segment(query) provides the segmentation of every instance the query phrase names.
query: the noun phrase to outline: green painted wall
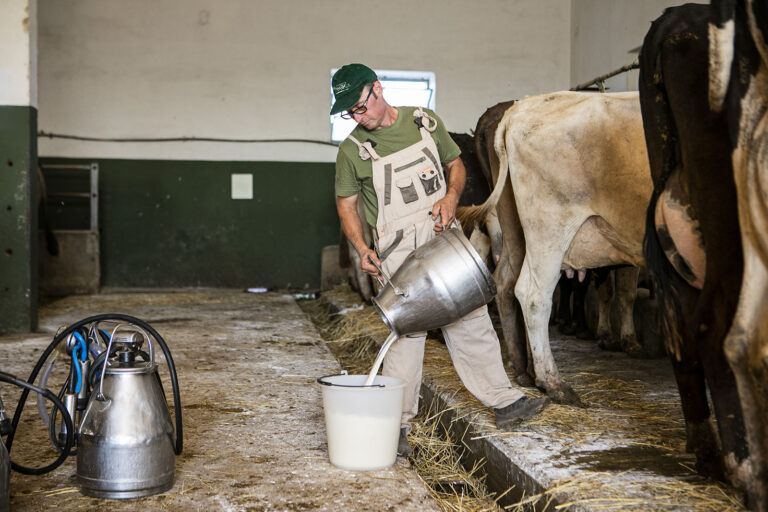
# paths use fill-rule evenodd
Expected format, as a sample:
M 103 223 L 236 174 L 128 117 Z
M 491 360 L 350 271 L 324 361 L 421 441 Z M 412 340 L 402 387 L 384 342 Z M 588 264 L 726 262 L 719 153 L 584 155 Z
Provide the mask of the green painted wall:
M 294 288 L 319 287 L 321 248 L 339 241 L 339 223 L 335 209 L 333 186 L 334 165 L 330 163 L 170 161 L 104 159 L 82 160 L 44 158 L 41 163 L 99 163 L 100 218 L 102 286 L 185 287 L 189 286 Z M 88 210 L 84 201 L 70 200 L 63 205 L 49 202 L 54 228 L 85 228 L 88 224 Z M 253 173 L 253 200 L 231 200 L 231 173 Z M 49 189 L 73 187 L 72 178 L 47 172 Z
M 36 138 L 37 126 L 37 109 L 27 106 L 0 106 L 0 326 L 0 332 L 25 332 L 37 329 L 37 231 L 30 228 L 37 224 L 37 208 L 33 207 L 37 184 L 36 166 L 37 148 Z

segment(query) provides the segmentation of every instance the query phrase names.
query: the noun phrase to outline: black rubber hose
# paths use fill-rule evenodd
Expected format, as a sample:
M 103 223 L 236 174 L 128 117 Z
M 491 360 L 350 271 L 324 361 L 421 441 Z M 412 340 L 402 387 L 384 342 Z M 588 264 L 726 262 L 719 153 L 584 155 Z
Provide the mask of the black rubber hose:
M 11 461 L 11 465 L 14 470 L 23 474 L 36 475 L 41 475 L 52 471 L 62 464 L 70 454 L 74 441 L 74 426 L 71 418 L 67 412 L 63 403 L 52 393 L 49 390 L 40 388 L 22 380 L 18 379 L 14 376 L 0 371 L 0 381 L 15 385 L 23 388 L 24 397 L 25 401 L 29 391 L 34 391 L 42 395 L 53 403 L 55 407 L 59 408 L 62 412 L 67 430 L 67 435 L 65 445 L 63 450 L 55 461 L 47 466 L 40 468 L 28 468 L 18 465 Z M 9 441 L 15 433 L 16 422 L 13 422 L 13 429 L 8 437 Z M 24 402 L 20 402 L 16 410 L 20 409 Z
M 58 344 L 77 328 L 90 323 L 108 320 L 117 320 L 132 323 L 143 328 L 153 336 L 162 349 L 169 369 L 174 400 L 174 413 L 176 421 L 176 433 L 175 452 L 178 456 L 182 452 L 183 444 L 182 412 L 177 377 L 172 357 L 166 344 L 157 331 L 148 324 L 137 318 L 122 314 L 103 314 L 86 318 L 70 326 L 56 336 L 46 349 L 36 364 L 28 380 L 29 383 L 33 383 L 45 362 Z M 12 425 L 13 430 L 9 435 L 6 442 L 6 448 L 10 453 L 16 429 L 30 390 L 25 389 L 22 393 L 18 406 L 14 414 Z M 17 470 L 13 463 L 12 468 Z
M 49 426 L 49 436 L 50 440 L 57 452 L 61 453 L 64 451 L 64 447 L 58 440 L 56 430 L 56 418 L 59 408 L 54 404 L 50 415 Z M 65 382 L 57 396 L 63 404 L 63 398 L 69 384 L 69 377 L 68 380 Z M 70 449 L 69 454 L 71 456 L 77 455 L 77 449 Z

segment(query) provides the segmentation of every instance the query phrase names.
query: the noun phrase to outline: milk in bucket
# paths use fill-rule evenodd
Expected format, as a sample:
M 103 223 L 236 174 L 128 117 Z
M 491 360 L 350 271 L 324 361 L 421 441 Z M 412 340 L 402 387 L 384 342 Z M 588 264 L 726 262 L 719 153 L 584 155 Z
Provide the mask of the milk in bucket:
M 406 382 L 395 377 L 377 376 L 371 386 L 365 386 L 366 375 L 351 375 L 341 374 L 322 377 L 317 380 L 322 388 L 330 463 L 343 469 L 358 470 L 370 470 L 381 469 L 391 466 L 396 461 L 402 410 L 403 392 Z

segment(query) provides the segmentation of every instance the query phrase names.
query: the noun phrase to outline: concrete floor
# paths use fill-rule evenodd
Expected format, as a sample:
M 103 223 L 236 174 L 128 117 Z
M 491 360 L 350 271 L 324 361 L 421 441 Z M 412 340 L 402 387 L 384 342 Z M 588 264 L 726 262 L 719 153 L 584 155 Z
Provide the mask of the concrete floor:
M 425 486 L 405 460 L 388 470 L 364 473 L 339 470 L 328 463 L 322 407 L 316 377 L 337 371 L 340 367 L 290 294 L 250 294 L 232 290 L 144 292 L 133 290 L 61 299 L 40 308 L 41 333 L 0 336 L 0 368 L 25 378 L 59 326 L 99 313 L 118 312 L 134 315 L 150 323 L 168 342 L 178 367 L 184 411 L 185 451 L 176 461 L 176 485 L 163 495 L 128 501 L 106 501 L 81 496 L 74 482 L 74 458 L 51 474 L 39 477 L 12 474 L 12 511 L 49 510 L 59 506 L 72 510 L 224 510 L 242 511 L 293 510 L 439 510 Z M 692 470 L 693 458 L 685 452 L 685 434 L 678 396 L 668 359 L 634 360 L 623 354 L 601 352 L 593 342 L 553 334 L 552 347 L 560 372 L 590 407 L 583 409 L 554 405 L 513 433 L 496 431 L 491 413 L 463 389 L 443 344 L 430 340 L 426 345 L 422 402 L 443 411 L 444 423 L 468 449 L 468 462 L 483 460 L 490 488 L 505 495 L 503 506 L 525 500 L 569 510 L 744 510 L 733 489 L 702 479 Z M 55 457 L 30 400 L 13 449 L 12 458 L 27 465 L 42 465 Z M 360 299 L 351 293 L 333 306 L 338 310 L 359 307 Z M 0 388 L 8 408 L 14 407 L 19 392 L 6 386 Z M 530 397 L 538 394 L 537 390 L 524 390 Z
M 131 290 L 85 296 L 75 296 L 51 302 L 40 309 L 40 333 L 0 336 L 0 368 L 25 379 L 58 327 L 100 313 L 126 313 L 148 322 L 167 340 L 179 373 L 184 424 L 184 452 L 176 461 L 176 484 L 163 495 L 126 501 L 102 500 L 81 496 L 74 483 L 75 457 L 47 476 L 28 476 L 11 473 L 11 507 L 13 511 L 65 510 L 221 510 L 225 511 L 316 510 L 439 511 L 422 481 L 402 458 L 388 471 L 352 472 L 334 468 L 328 461 L 322 405 L 316 377 L 338 371 L 339 366 L 291 295 L 276 293 L 252 294 L 231 290 L 167 291 L 163 293 Z M 40 466 L 56 458 L 30 399 L 13 447 L 12 458 L 22 464 Z M 19 397 L 16 388 L 3 385 L 1 389 L 6 406 L 12 411 Z M 166 366 L 160 366 L 166 390 L 170 390 Z

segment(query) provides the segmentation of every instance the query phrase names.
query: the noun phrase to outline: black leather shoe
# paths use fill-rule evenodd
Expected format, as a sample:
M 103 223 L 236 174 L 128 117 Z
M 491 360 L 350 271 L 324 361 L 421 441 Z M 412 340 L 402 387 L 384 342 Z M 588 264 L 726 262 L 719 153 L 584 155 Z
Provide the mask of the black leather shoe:
M 537 415 L 548 405 L 550 401 L 548 397 L 544 396 L 539 398 L 531 399 L 524 397 L 503 408 L 494 409 L 496 424 L 499 429 L 505 429 L 516 425 Z
M 397 455 L 403 457 L 410 457 L 412 454 L 412 449 L 406 435 L 406 429 L 401 427 L 400 434 L 398 444 Z

